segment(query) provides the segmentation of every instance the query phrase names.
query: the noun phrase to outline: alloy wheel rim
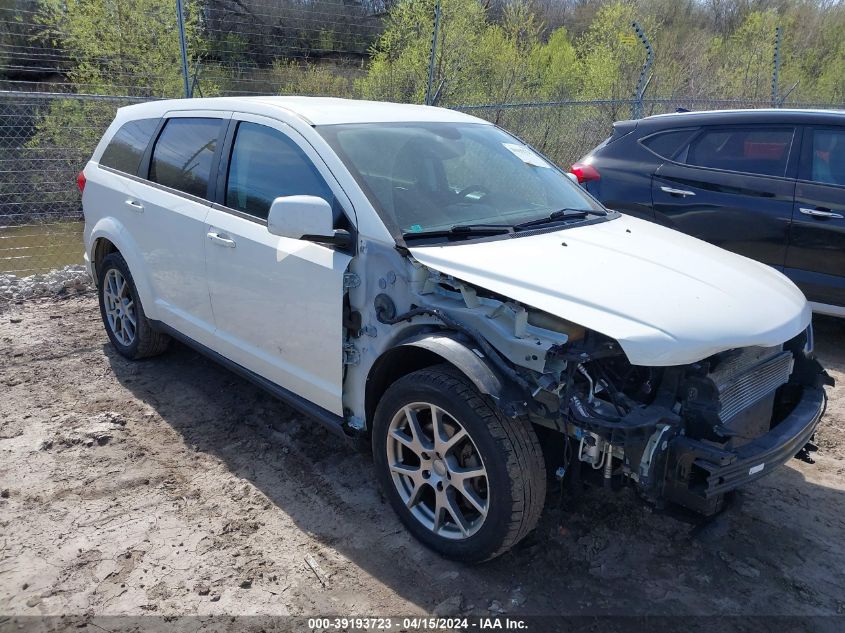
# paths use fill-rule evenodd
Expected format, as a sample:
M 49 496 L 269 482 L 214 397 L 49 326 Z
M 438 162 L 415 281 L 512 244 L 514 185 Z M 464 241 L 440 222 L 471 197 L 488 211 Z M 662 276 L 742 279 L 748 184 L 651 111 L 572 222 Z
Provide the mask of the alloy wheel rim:
M 135 308 L 127 281 L 118 269 L 111 268 L 106 274 L 103 286 L 103 294 L 106 316 L 110 329 L 115 338 L 121 345 L 130 346 L 135 339 L 137 328 L 137 320 Z
M 462 540 L 473 536 L 482 526 L 488 513 L 490 500 L 488 478 L 482 457 L 469 434 L 455 417 L 432 403 L 417 402 L 406 405 L 395 414 L 388 428 L 387 455 L 392 481 L 402 500 L 414 518 L 429 530 L 439 536 L 454 540 Z

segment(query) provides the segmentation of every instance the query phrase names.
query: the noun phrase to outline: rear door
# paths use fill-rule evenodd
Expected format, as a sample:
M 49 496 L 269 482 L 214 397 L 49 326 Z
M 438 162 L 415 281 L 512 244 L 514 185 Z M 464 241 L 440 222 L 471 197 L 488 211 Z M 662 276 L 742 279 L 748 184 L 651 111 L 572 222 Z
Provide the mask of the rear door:
M 845 315 L 845 127 L 828 126 L 824 127 L 809 127 L 805 130 L 795 195 L 795 201 L 785 271 L 812 302 L 840 307 Z
M 143 175 L 148 181 L 125 200 L 126 208 L 133 210 L 135 221 L 131 230 L 143 255 L 152 286 L 158 317 L 185 335 L 206 345 L 212 342 L 214 327 L 205 271 L 204 249 L 206 217 L 210 209 L 209 197 L 213 187 L 213 174 L 229 113 L 210 111 L 168 112 L 158 135 L 142 164 Z
M 795 183 L 793 172 L 797 159 L 795 147 L 796 128 L 792 126 L 747 125 L 743 126 L 704 127 L 675 157 L 658 168 L 652 182 L 652 195 L 656 221 L 732 251 L 781 269 L 784 265 Z
M 210 296 L 217 328 L 215 348 L 228 358 L 280 386 L 337 415 L 342 415 L 343 339 L 343 276 L 352 257 L 329 245 L 271 235 L 267 229 L 267 216 L 272 200 L 279 196 L 314 195 L 326 199 L 335 209 L 335 228 L 352 230 L 352 206 L 313 148 L 295 131 L 283 123 L 257 115 L 235 114 L 231 123 L 218 176 L 217 202 L 207 217 L 204 234 Z

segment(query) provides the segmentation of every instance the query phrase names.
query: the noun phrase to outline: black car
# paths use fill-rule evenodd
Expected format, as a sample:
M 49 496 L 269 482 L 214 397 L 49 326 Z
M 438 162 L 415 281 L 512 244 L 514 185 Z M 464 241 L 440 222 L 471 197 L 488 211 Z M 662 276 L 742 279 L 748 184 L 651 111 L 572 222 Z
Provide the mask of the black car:
M 845 111 L 799 110 L 779 109 L 675 113 L 616 123 L 611 136 L 570 169 L 586 189 L 611 209 L 663 224 L 777 268 L 793 280 L 809 299 L 815 312 L 845 317 Z

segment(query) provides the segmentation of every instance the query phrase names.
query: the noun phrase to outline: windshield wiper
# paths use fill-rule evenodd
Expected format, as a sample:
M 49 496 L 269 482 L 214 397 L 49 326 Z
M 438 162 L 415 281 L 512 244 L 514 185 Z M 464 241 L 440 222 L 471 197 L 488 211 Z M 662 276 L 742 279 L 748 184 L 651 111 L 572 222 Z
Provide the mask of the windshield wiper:
M 516 224 L 513 226 L 514 230 L 519 230 L 535 226 L 556 222 L 556 221 L 571 218 L 580 218 L 585 217 L 590 214 L 601 215 L 607 215 L 604 211 L 589 209 L 579 209 L 566 208 L 554 211 L 545 217 Z
M 403 237 L 405 240 L 422 238 L 439 237 L 469 236 L 474 235 L 494 235 L 514 232 L 514 226 L 507 224 L 460 224 L 452 226 L 448 229 L 437 229 L 428 231 L 408 232 L 403 232 Z

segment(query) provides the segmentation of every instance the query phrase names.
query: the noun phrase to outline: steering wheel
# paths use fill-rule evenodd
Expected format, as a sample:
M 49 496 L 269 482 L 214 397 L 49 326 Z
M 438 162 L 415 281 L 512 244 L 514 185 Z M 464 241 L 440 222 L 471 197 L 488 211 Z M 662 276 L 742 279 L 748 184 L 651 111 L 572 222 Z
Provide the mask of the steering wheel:
M 489 195 L 490 193 L 489 189 L 482 185 L 477 184 L 473 184 L 466 187 L 457 193 L 458 198 L 466 198 L 470 194 L 476 192 L 480 193 L 484 196 Z

